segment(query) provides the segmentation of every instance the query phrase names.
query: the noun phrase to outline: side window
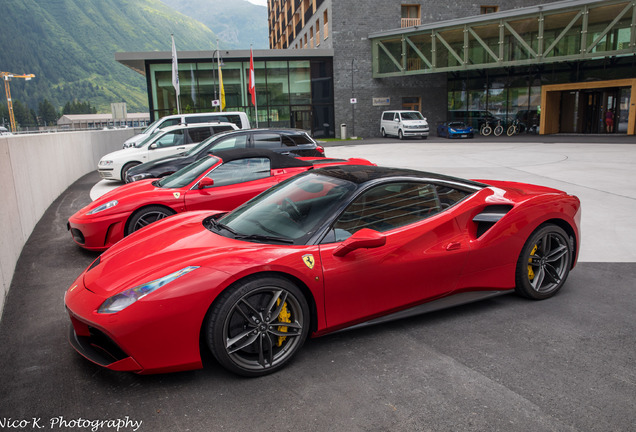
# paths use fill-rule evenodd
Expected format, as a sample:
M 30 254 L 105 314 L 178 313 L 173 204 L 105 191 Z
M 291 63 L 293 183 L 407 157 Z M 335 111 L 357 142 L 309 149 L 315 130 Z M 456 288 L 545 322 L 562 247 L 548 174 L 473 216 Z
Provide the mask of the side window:
M 211 122 L 216 120 L 216 116 L 191 116 L 189 117 L 185 117 L 185 122 L 189 124 L 196 123 L 200 123 Z
M 247 144 L 247 134 L 242 134 L 240 135 L 234 136 L 223 139 L 217 142 L 210 150 L 219 150 L 239 148 L 246 148 Z
M 208 126 L 202 127 L 191 128 L 187 130 L 188 134 L 188 139 L 185 144 L 198 143 L 210 137 L 213 133 L 213 129 Z
M 270 160 L 267 158 L 247 158 L 235 160 L 225 163 L 211 171 L 207 176 L 214 180 L 214 187 L 242 183 L 271 176 L 270 165 Z
M 164 134 L 160 139 L 155 142 L 158 149 L 159 148 L 163 148 L 181 145 L 184 144 L 184 135 L 183 130 L 174 131 Z
M 393 113 L 391 112 L 385 112 L 382 119 L 385 120 L 389 121 L 393 119 Z
M 399 113 L 395 113 L 394 120 L 395 121 L 399 121 L 400 119 Z
M 254 148 L 277 148 L 281 147 L 281 137 L 279 134 L 263 133 L 255 133 L 253 136 Z
M 287 146 L 292 147 L 297 145 L 292 139 L 291 137 L 284 135 L 281 136 L 282 142 L 282 146 Z
M 287 138 L 295 143 L 295 145 L 308 144 L 313 144 L 314 142 L 313 141 L 307 134 L 303 133 L 303 134 L 294 135 L 293 138 L 289 137 L 287 137 L 283 135 L 283 143 L 285 139 L 286 138 Z M 290 145 L 294 145 L 294 144 L 288 144 Z
M 361 229 L 367 228 L 383 232 L 422 220 L 439 212 L 442 208 L 434 184 L 402 182 L 379 185 L 365 192 L 352 202 L 335 223 L 333 227 L 336 241 L 342 241 Z

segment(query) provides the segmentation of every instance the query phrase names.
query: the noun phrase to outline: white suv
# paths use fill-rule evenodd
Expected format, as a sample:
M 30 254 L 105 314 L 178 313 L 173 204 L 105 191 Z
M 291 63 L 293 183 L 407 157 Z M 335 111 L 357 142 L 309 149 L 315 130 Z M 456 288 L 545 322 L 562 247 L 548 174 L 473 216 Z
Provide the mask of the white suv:
M 424 139 L 428 137 L 429 133 L 429 126 L 427 120 L 419 111 L 401 110 L 383 112 L 381 119 L 381 134 L 384 138 L 389 135 L 396 136 L 401 140 L 405 137 L 418 136 Z
M 103 179 L 116 180 L 122 180 L 126 178 L 126 174 L 129 169 L 139 164 L 165 157 L 183 153 L 198 143 L 217 133 L 232 130 L 239 129 L 235 124 L 226 122 L 215 122 L 213 123 L 198 123 L 186 125 L 181 125 L 168 127 L 150 136 L 135 146 L 116 151 L 103 156 L 98 164 L 98 172 Z

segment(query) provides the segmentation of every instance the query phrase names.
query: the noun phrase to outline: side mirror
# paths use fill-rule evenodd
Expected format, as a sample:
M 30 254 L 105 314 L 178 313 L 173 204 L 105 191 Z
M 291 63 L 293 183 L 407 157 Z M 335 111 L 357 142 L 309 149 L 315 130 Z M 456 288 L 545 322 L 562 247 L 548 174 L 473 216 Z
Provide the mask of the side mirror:
M 198 185 L 198 189 L 202 189 L 210 187 L 214 185 L 214 180 L 211 178 L 207 177 L 203 177 L 199 182 Z
M 386 244 L 386 236 L 379 232 L 367 228 L 363 228 L 341 243 L 334 251 L 333 256 L 342 257 L 355 250 L 362 248 L 375 248 L 380 247 Z
M 154 143 L 149 146 L 149 150 L 155 150 L 157 148 L 157 144 L 155 143 Z

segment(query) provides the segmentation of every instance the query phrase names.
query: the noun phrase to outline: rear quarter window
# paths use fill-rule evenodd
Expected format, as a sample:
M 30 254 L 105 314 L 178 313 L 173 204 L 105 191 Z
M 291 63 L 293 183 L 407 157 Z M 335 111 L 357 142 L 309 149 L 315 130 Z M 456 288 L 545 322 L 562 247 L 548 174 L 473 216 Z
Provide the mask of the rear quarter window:
M 253 138 L 254 148 L 277 148 L 282 146 L 281 141 L 281 136 L 278 134 L 254 134 Z
M 392 120 L 394 115 L 392 112 L 385 112 L 383 115 L 382 119 L 385 120 Z

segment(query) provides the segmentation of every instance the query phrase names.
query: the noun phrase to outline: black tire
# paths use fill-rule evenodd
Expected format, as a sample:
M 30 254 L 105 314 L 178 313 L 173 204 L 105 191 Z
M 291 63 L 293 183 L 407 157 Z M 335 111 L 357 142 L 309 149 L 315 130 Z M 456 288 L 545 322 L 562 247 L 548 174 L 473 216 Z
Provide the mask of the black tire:
M 169 208 L 161 206 L 148 206 L 140 209 L 133 214 L 126 224 L 125 235 L 128 235 L 152 223 L 176 213 L 175 211 Z
M 562 228 L 552 224 L 547 224 L 540 227 L 532 233 L 522 250 L 517 263 L 516 272 L 516 292 L 520 295 L 531 299 L 540 300 L 551 297 L 559 291 L 568 277 L 572 262 L 572 250 L 568 236 Z
M 383 138 L 386 138 L 386 133 L 384 128 L 381 129 L 381 134 Z
M 501 136 L 504 130 L 503 126 L 499 125 L 495 127 L 493 132 L 495 136 Z
M 204 329 L 207 345 L 218 362 L 228 370 L 241 376 L 256 377 L 272 373 L 286 366 L 303 344 L 308 334 L 310 323 L 310 316 L 307 302 L 301 290 L 287 279 L 275 276 L 254 276 L 240 281 L 223 292 L 211 309 Z
M 401 129 L 399 129 L 398 132 L 398 138 L 401 140 L 405 139 L 404 138 L 403 133 Z
M 121 180 L 124 182 L 126 182 L 126 175 L 129 170 L 134 167 L 141 164 L 138 162 L 130 162 L 126 164 L 125 164 L 122 169 L 121 172 Z

